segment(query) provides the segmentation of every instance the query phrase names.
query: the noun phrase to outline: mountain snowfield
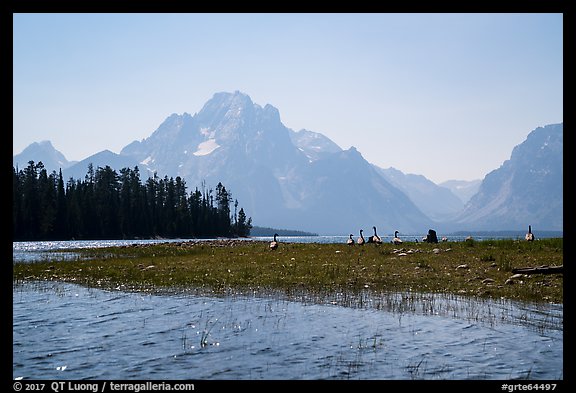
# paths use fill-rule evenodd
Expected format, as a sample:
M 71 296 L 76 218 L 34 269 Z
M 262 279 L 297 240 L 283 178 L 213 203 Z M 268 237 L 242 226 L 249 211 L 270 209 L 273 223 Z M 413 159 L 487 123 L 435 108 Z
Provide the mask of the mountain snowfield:
M 13 165 L 24 168 L 29 160 L 42 161 L 50 171 L 62 169 L 65 178 L 83 178 L 90 162 L 96 167 L 108 165 L 115 169 L 138 166 L 143 177 L 153 175 L 184 178 L 190 193 L 196 188 L 214 188 L 219 181 L 223 183 L 257 226 L 302 230 L 327 235 L 357 235 L 361 228 L 369 236 L 374 225 L 381 236 L 392 235 L 396 229 L 402 234 L 425 234 L 431 227 L 446 232 L 456 230 L 523 230 L 529 225 L 540 230 L 562 230 L 563 221 L 562 176 L 563 172 L 562 153 L 563 123 L 540 127 L 530 133 L 526 141 L 515 148 L 510 159 L 480 182 L 447 182 L 446 186 L 437 185 L 420 175 L 406 174 L 394 168 L 383 169 L 367 162 L 355 147 L 344 150 L 324 135 L 307 130 L 294 131 L 281 124 L 279 110 L 268 104 L 263 107 L 253 102 L 248 95 L 238 91 L 217 93 L 195 114 L 171 114 L 149 137 L 127 144 L 118 155 L 107 150 L 71 164 L 48 142 L 32 144 L 20 154 L 13 157 Z M 526 207 L 521 209 L 512 207 L 519 203 Z M 529 169 L 518 163 L 531 164 Z

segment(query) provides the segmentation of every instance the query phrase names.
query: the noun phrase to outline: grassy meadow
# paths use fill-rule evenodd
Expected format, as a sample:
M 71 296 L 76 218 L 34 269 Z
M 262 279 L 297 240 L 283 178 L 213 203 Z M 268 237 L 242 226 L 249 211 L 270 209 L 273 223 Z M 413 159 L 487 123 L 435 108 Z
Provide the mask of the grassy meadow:
M 43 261 L 31 263 L 13 263 L 13 280 L 56 280 L 103 288 L 116 288 L 134 291 L 155 291 L 197 289 L 215 293 L 225 293 L 229 291 L 281 291 L 288 294 L 305 291 L 313 294 L 340 293 L 357 293 L 364 290 L 379 292 L 410 291 L 424 293 L 449 293 L 463 296 L 557 303 L 563 303 L 563 274 L 515 274 L 511 271 L 516 268 L 563 265 L 563 238 L 550 238 L 527 242 L 523 240 L 495 240 L 448 242 L 435 244 L 406 242 L 400 246 L 389 243 L 359 245 L 307 243 L 280 243 L 278 249 L 270 250 L 268 242 L 237 240 L 189 241 L 112 247 L 106 248 L 68 250 L 72 257 L 62 258 L 62 250 Z

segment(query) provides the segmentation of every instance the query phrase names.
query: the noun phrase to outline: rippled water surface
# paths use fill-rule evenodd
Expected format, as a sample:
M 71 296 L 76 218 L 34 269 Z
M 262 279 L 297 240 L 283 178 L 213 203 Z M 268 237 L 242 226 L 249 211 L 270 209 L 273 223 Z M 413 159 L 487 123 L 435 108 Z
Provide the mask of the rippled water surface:
M 234 295 L 215 297 L 183 293 L 160 295 L 93 289 L 67 283 L 45 282 L 15 283 L 13 287 L 13 378 L 38 379 L 388 379 L 402 380 L 505 379 L 563 380 L 563 307 L 559 305 L 536 306 L 506 302 L 477 301 L 437 296 L 382 295 L 365 299 L 362 307 L 345 307 L 335 304 L 286 299 L 279 295 Z
M 304 292 L 289 299 L 279 294 L 231 294 L 227 296 L 207 296 L 194 293 L 150 294 L 94 289 L 67 283 L 49 282 L 13 282 L 13 378 L 40 379 L 251 379 L 344 379 L 419 380 L 504 379 L 563 380 L 563 305 L 539 305 L 422 294 L 359 294 L 357 298 L 342 298 L 342 294 L 335 294 L 330 298 L 312 298 Z M 46 251 L 164 241 L 160 240 L 111 241 L 13 242 L 13 263 L 32 262 L 46 257 Z M 294 237 L 283 241 L 306 242 L 345 242 L 347 237 L 324 237 Z

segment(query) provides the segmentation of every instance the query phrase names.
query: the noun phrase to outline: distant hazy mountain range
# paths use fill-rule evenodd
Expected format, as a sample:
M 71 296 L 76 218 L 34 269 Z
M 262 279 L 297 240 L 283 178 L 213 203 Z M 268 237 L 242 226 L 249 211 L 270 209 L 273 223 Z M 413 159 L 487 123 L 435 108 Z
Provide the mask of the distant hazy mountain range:
M 477 193 L 472 197 L 463 210 L 452 220 L 454 224 L 463 228 L 473 227 L 479 230 L 487 230 L 495 228 L 513 228 L 534 222 L 540 229 L 563 230 L 563 123 L 538 128 L 532 131 L 524 142 L 513 149 L 510 159 L 506 161 L 497 169 L 486 175 Z
M 526 141 L 514 148 L 510 159 L 480 180 L 470 182 L 454 180 L 437 185 L 421 175 L 405 174 L 394 168 L 382 169 L 366 161 L 354 147 L 344 150 L 324 135 L 307 130 L 293 131 L 281 123 L 278 109 L 268 104 L 263 107 L 252 102 L 249 96 L 240 92 L 215 94 L 197 114 L 172 114 L 148 137 L 125 146 L 119 154 L 105 150 L 78 162 L 70 162 L 47 141 L 32 144 L 13 158 L 13 165 L 23 169 L 30 160 L 43 163 L 49 171 L 62 169 L 64 178 L 84 179 L 89 162 L 96 168 L 108 165 L 114 169 L 139 167 L 143 179 L 155 172 L 161 177 L 182 177 L 191 191 L 204 185 L 212 189 L 221 181 L 253 220 L 253 224 L 261 227 L 288 228 L 328 235 L 357 233 L 362 228 L 367 236 L 372 234 L 372 227 L 376 225 L 379 236 L 388 235 L 397 230 L 402 234 L 425 234 L 430 227 L 447 232 L 462 230 L 524 230 L 530 225 L 536 230 L 563 230 L 563 123 L 540 127 L 529 133 Z

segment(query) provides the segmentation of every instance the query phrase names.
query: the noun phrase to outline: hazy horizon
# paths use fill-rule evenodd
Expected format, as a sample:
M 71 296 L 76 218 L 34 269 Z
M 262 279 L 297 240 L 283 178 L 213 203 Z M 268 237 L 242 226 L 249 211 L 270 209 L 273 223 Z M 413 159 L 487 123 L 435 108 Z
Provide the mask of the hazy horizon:
M 562 13 L 442 14 L 78 14 L 13 14 L 13 155 L 18 154 L 31 143 L 48 140 L 72 162 L 106 149 L 116 153 L 133 141 L 149 137 L 171 113 L 196 113 L 215 93 L 241 91 L 261 107 L 270 104 L 279 110 L 282 123 L 295 131 L 306 129 L 324 134 L 345 150 L 353 146 L 370 162 L 383 168 L 393 167 L 405 173 L 421 174 L 438 184 L 448 180 L 478 180 L 501 165 L 534 128 L 563 122 L 563 17 Z

